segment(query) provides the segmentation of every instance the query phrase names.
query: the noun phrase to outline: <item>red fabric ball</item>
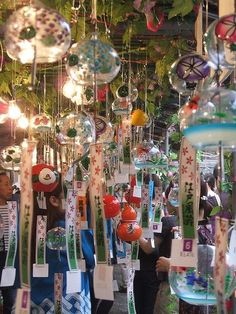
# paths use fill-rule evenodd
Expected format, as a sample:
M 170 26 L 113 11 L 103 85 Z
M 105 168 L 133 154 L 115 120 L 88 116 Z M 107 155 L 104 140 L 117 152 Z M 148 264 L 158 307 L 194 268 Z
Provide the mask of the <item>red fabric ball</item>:
M 55 171 L 53 166 L 45 164 L 37 164 L 32 167 L 32 186 L 34 191 L 39 192 L 52 192 L 56 188 L 59 183 L 59 174 Z

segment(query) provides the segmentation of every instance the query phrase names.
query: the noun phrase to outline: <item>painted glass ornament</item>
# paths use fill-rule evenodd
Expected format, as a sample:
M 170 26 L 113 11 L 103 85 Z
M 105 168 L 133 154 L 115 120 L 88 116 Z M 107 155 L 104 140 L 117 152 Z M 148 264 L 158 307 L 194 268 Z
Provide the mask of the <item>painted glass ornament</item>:
M 215 247 L 208 245 L 198 245 L 198 268 L 182 268 L 172 267 L 169 276 L 169 281 L 171 286 L 178 298 L 182 299 L 188 303 L 196 305 L 213 305 L 217 303 L 215 292 L 215 286 L 213 272 L 214 266 L 213 268 L 212 262 L 214 255 Z M 226 269 L 225 298 L 229 298 L 233 292 L 235 288 L 235 280 L 234 269 L 227 264 Z
M 55 227 L 47 232 L 46 239 L 46 243 L 48 248 L 54 250 L 65 250 L 66 248 L 66 232 L 64 228 L 60 227 Z
M 128 98 L 122 99 L 118 98 L 114 100 L 112 104 L 112 111 L 113 111 L 115 115 L 128 115 L 132 110 L 132 103 Z
M 34 191 L 39 192 L 52 192 L 58 186 L 59 182 L 59 175 L 57 171 L 55 171 L 54 167 L 50 165 L 44 164 L 37 164 L 32 167 L 32 187 Z
M 181 126 L 184 134 L 188 139 L 192 145 L 198 148 L 203 147 L 207 149 L 218 147 L 219 144 L 225 147 L 234 147 L 236 143 L 236 91 L 219 88 L 213 88 L 202 92 L 198 101 L 197 102 L 197 109 L 186 111 L 186 114 L 182 114 Z
M 67 72 L 71 79 L 82 85 L 87 85 L 91 84 L 96 80 L 96 84 L 102 84 L 111 82 L 116 76 L 119 72 L 121 63 L 118 55 L 116 51 L 108 44 L 103 42 L 98 39 L 95 33 L 90 40 L 86 40 L 78 43 L 73 44 L 70 50 L 66 67 Z
M 1 165 L 4 169 L 8 170 L 12 170 L 19 171 L 21 166 L 21 158 L 22 150 L 20 146 L 14 145 L 16 146 L 11 146 L 7 147 L 1 151 L 0 159 Z
M 189 55 L 182 56 L 178 61 L 176 69 L 177 74 L 179 78 L 187 82 L 193 82 L 201 80 L 207 77 L 210 73 L 210 68 L 207 63 L 207 62 L 203 57 L 198 54 L 187 54 Z
M 205 60 L 199 55 L 192 54 L 185 56 L 181 57 L 174 62 L 171 66 L 170 70 L 168 74 L 170 83 L 175 90 L 179 93 L 185 95 L 190 95 L 197 89 L 201 86 L 201 82 L 210 72 L 209 68 Z M 186 62 L 184 61 L 186 57 Z
M 235 65 L 236 59 L 235 47 L 235 43 L 232 42 L 228 40 L 221 40 L 223 39 L 216 35 L 220 33 L 221 33 L 220 28 L 221 28 L 218 23 L 221 23 L 221 19 L 213 22 L 209 27 L 206 32 L 204 36 L 204 48 L 208 56 L 210 66 L 215 69 L 222 68 L 233 69 Z M 222 32 L 222 33 L 223 38 L 227 34 Z M 216 26 L 218 25 L 217 32 L 216 30 Z M 232 40 L 234 37 L 234 35 L 232 35 Z
M 134 160 L 135 166 L 140 169 L 141 168 L 146 168 L 153 167 L 158 159 L 161 158 L 161 154 L 159 148 L 154 144 L 152 140 L 148 141 L 147 140 L 143 140 L 143 142 L 136 145 L 133 150 L 132 153 Z
M 64 145 L 67 144 L 87 146 L 89 144 L 95 142 L 96 133 L 95 129 L 95 125 L 93 120 L 91 116 L 82 111 L 78 113 L 71 113 L 66 115 L 62 118 L 60 118 L 57 124 L 56 130 L 60 138 L 60 144 Z
M 99 143 L 111 143 L 113 140 L 114 135 L 114 131 L 111 123 L 107 121 L 104 117 L 100 116 L 95 116 L 94 119 L 96 130 L 96 142 Z
M 139 239 L 141 237 L 142 233 L 142 229 L 138 224 L 137 222 L 127 223 L 129 222 L 123 222 L 125 223 L 120 223 L 117 228 L 117 236 L 123 241 L 135 241 Z
M 127 100 L 128 102 L 129 98 L 133 103 L 138 97 L 138 89 L 134 86 L 132 85 L 129 90 L 129 88 L 128 84 L 122 84 L 121 87 L 120 85 L 116 91 L 116 95 L 118 99 L 119 98 L 123 100 Z M 130 96 L 129 94 L 130 91 Z M 127 98 L 128 96 L 128 100 Z
M 49 132 L 51 130 L 52 124 L 51 119 L 47 114 L 43 113 L 36 115 L 31 119 L 31 126 L 33 131 L 36 132 L 40 133 Z
M 54 62 L 62 58 L 70 46 L 71 40 L 70 28 L 69 25 L 64 18 L 58 12 L 46 7 L 41 7 L 37 5 L 23 7 L 13 13 L 9 18 L 6 24 L 5 35 L 5 44 L 8 55 L 13 59 L 18 60 L 22 63 L 33 63 L 34 59 L 38 63 Z
M 218 38 L 226 41 L 233 44 L 236 44 L 236 14 L 231 14 L 224 16 L 219 19 L 215 27 L 215 33 Z

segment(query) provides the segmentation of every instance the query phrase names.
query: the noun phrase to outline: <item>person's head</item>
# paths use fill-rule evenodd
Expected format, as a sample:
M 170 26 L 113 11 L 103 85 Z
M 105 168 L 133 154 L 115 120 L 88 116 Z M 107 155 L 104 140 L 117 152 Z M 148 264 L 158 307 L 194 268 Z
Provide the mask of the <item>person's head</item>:
M 166 203 L 167 213 L 165 214 L 174 215 L 178 215 L 178 187 L 175 187 L 173 181 L 170 181 L 169 185 L 168 186 L 165 191 L 165 195 Z M 170 197 L 172 193 L 174 194 L 174 198 L 172 200 Z M 175 190 L 175 191 L 173 190 L 174 188 Z
M 13 191 L 12 185 L 10 179 L 5 172 L 1 172 L 0 175 L 0 205 L 5 205 L 7 201 L 11 199 Z
M 214 191 L 216 187 L 216 181 L 214 175 L 209 173 L 208 175 L 207 173 L 204 177 L 204 179 L 208 186 L 212 191 Z

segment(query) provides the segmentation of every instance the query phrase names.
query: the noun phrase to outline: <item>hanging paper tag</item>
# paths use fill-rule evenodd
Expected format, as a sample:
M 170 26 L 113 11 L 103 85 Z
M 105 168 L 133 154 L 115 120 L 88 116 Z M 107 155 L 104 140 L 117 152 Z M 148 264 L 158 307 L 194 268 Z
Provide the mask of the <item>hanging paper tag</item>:
M 161 221 L 161 220 L 162 204 L 158 203 L 157 203 L 155 207 L 154 216 L 154 222 L 156 223 L 160 223 Z
M 17 202 L 15 201 L 10 201 L 12 202 L 8 202 L 8 207 L 9 223 L 10 221 L 9 228 L 9 243 L 7 255 L 5 264 L 5 268 L 2 271 L 1 281 L 0 286 L 4 287 L 5 286 L 13 286 L 15 281 L 16 270 L 14 267 L 17 248 L 17 241 L 18 243 L 17 234 L 17 227 L 18 221 L 17 216 L 18 218 Z
M 80 271 L 82 272 L 86 272 L 86 263 L 84 259 L 79 259 L 78 262 L 78 266 Z
M 46 251 L 46 236 L 47 220 L 47 216 L 43 216 L 39 215 L 37 216 L 36 235 L 36 262 L 33 266 L 33 277 L 48 277 L 48 264 L 46 264 L 46 257 L 45 259 Z
M 136 197 L 141 198 L 141 186 L 136 186 L 138 185 L 134 186 L 133 191 L 133 197 Z
M 67 271 L 66 274 L 66 292 L 67 294 L 72 293 L 81 292 L 81 271 L 79 270 L 75 271 Z
M 15 313 L 24 314 L 29 314 L 30 312 L 30 290 L 26 288 L 21 288 L 23 289 L 17 289 L 17 295 L 16 302 Z
M 80 197 L 85 197 L 87 192 L 88 186 L 88 182 L 84 181 L 75 181 L 74 184 L 74 188 L 77 192 L 77 195 Z
M 134 299 L 133 286 L 133 282 L 135 273 L 135 269 L 131 268 L 129 268 L 128 278 L 127 291 L 127 295 L 128 309 L 128 313 L 131 314 L 136 314 L 135 303 Z
M 139 242 L 137 241 L 133 241 L 131 244 L 131 260 L 133 261 L 138 259 L 139 247 Z
M 76 246 L 76 234 L 75 236 L 76 230 L 75 222 L 76 220 L 76 194 L 75 190 L 70 189 L 69 188 L 67 192 L 66 221 L 66 238 L 67 258 L 70 271 L 73 271 L 78 269 L 77 259 Z
M 22 286 L 27 288 L 30 287 L 31 275 L 31 270 L 30 272 L 31 264 L 31 229 L 32 221 L 33 205 L 32 182 L 32 162 L 33 152 L 36 146 L 36 142 L 25 141 L 23 149 L 21 158 L 22 162 L 21 171 L 21 186 L 20 219 L 20 269 Z M 22 291 L 22 297 L 23 299 L 30 293 L 27 289 Z
M 104 180 L 103 175 L 103 144 L 91 144 L 90 147 L 90 156 L 91 161 L 90 168 L 90 187 L 89 189 L 90 193 L 91 207 L 93 220 L 93 224 L 95 237 L 95 247 L 97 259 L 97 263 L 107 263 L 107 251 L 106 230 L 104 212 L 103 195 L 102 190 L 103 192 L 103 184 Z
M 172 239 L 171 252 L 171 266 L 188 267 L 197 267 L 197 243 L 195 239 L 191 239 L 187 240 L 185 239 L 180 240 L 178 239 Z
M 151 226 L 152 224 L 152 229 L 153 233 L 161 233 L 162 231 L 162 222 L 152 222 Z
M 99 299 L 110 300 L 114 301 L 113 282 L 113 266 L 104 265 L 102 264 L 97 264 L 94 270 L 94 290 L 95 298 Z
M 142 191 L 141 196 L 142 194 L 141 203 L 141 211 L 142 209 L 141 224 L 142 228 L 149 228 L 149 190 L 147 185 L 142 185 L 141 190 Z
M 216 222 L 215 247 L 215 257 L 214 278 L 215 288 L 217 299 L 217 313 L 227 313 L 225 305 L 225 287 L 226 265 L 226 254 L 228 238 L 228 220 L 223 218 L 217 217 L 216 216 L 215 224 Z
M 122 137 L 123 155 L 123 160 L 124 164 L 131 164 L 131 126 L 130 119 L 129 119 L 125 117 L 122 120 Z
M 153 219 L 153 210 L 152 203 L 153 193 L 154 187 L 154 183 L 151 179 L 149 182 L 148 189 L 149 187 L 149 221 Z
M 63 274 L 61 273 L 55 273 L 54 276 L 54 302 L 55 314 L 61 314 L 62 312 L 62 296 L 63 278 Z
M 38 207 L 41 209 L 47 209 L 46 202 L 46 198 L 44 197 L 44 193 L 42 192 L 43 193 L 39 193 L 38 197 L 37 195 L 37 199 Z
M 228 262 L 230 266 L 234 266 L 235 270 L 236 268 L 236 229 L 233 229 L 231 233 L 230 241 L 229 252 L 229 260 Z
M 87 207 L 86 196 L 78 196 L 77 199 L 77 213 L 81 214 L 80 215 L 79 220 L 80 218 L 80 229 L 88 229 L 87 212 Z M 77 219 L 78 221 L 78 216 Z
M 115 171 L 114 178 L 115 183 L 128 183 L 129 181 L 129 173 L 125 172 L 127 173 L 120 173 L 117 171 Z
M 196 151 L 186 138 L 183 137 L 181 142 L 180 157 L 180 166 L 179 164 L 180 172 L 179 200 L 179 212 L 180 224 L 182 228 L 182 232 L 183 238 L 192 239 L 196 238 L 196 227 L 198 216 L 199 207 L 197 198 L 198 194 L 199 185 L 198 183 L 199 177 L 197 169 L 196 155 Z
M 121 173 L 128 173 L 130 175 L 135 175 L 136 173 L 136 171 L 134 163 L 126 164 L 125 164 L 122 162 L 120 162 L 120 167 Z

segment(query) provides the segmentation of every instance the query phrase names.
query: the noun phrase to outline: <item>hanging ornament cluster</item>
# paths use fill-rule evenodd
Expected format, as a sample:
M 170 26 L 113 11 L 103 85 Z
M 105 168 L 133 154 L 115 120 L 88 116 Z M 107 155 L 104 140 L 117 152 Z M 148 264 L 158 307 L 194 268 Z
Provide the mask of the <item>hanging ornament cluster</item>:
M 21 62 L 22 63 L 33 63 L 34 61 L 38 63 L 54 62 L 62 58 L 70 46 L 71 40 L 70 27 L 64 18 L 57 12 L 49 8 L 43 7 L 36 5 L 32 5 L 23 7 L 13 13 L 9 18 L 6 24 L 5 35 L 5 44 L 8 55 L 13 59 Z
M 136 220 L 137 218 L 137 214 L 135 210 L 129 204 L 125 203 L 121 215 L 121 221 L 117 227 L 117 234 L 119 238 L 123 241 L 135 241 L 139 239 L 141 237 L 142 233 L 142 229 L 139 225 Z

